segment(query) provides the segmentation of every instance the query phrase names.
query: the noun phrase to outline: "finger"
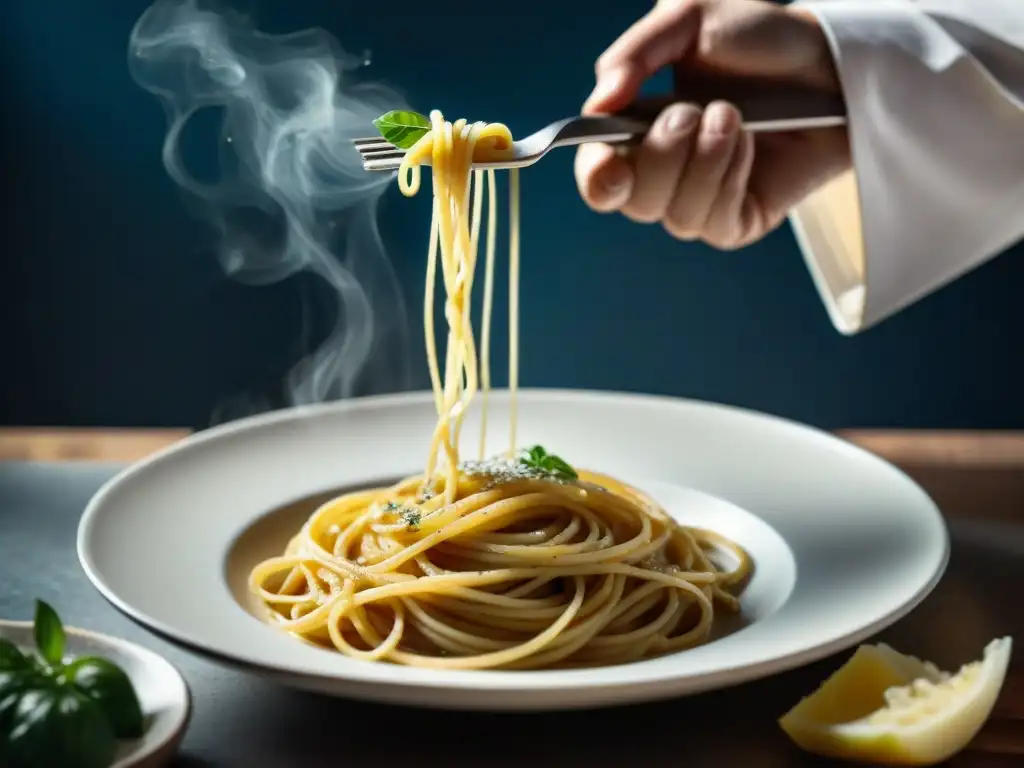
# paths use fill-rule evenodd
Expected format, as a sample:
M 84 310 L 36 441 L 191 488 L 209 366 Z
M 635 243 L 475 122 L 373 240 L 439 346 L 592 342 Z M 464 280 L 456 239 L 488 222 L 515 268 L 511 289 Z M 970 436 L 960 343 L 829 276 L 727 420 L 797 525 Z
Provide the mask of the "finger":
M 738 144 L 741 123 L 739 114 L 735 107 L 724 102 L 713 102 L 705 111 L 693 154 L 685 171 L 678 183 L 663 224 L 668 232 L 679 239 L 695 239 L 703 236 L 705 224 Z
M 704 241 L 713 246 L 723 250 L 736 248 L 745 245 L 750 234 L 747 230 L 748 222 L 743 221 L 744 203 L 748 195 L 748 186 L 755 156 L 755 145 L 753 133 L 741 132 L 730 164 L 726 171 L 704 227 Z
M 630 198 L 620 210 L 632 220 L 649 223 L 658 221 L 663 218 L 673 197 L 678 179 L 688 160 L 701 122 L 701 109 L 691 104 L 679 103 L 667 107 L 658 117 L 634 155 L 634 182 Z
M 612 147 L 604 144 L 583 144 L 577 151 L 574 168 L 578 188 L 585 202 L 594 210 L 600 212 L 609 212 L 617 210 L 629 200 L 634 182 L 633 172 L 627 160 L 619 156 Z
M 682 57 L 693 45 L 699 31 L 700 19 L 700 4 L 695 0 L 683 0 L 679 2 L 660 4 L 635 23 L 599 57 L 596 64 L 597 84 L 584 105 L 584 114 L 618 112 L 634 101 L 643 82 L 659 70 Z

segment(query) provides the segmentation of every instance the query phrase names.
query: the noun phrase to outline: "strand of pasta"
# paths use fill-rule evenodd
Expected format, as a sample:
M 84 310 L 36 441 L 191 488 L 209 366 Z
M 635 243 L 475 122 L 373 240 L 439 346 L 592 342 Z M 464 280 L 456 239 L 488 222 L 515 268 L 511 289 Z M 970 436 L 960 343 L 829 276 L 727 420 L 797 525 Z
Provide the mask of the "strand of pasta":
M 484 290 L 481 315 L 481 427 L 479 456 L 481 460 L 486 456 L 487 422 L 487 414 L 488 398 L 491 386 L 490 369 L 490 344 L 491 322 L 493 307 L 493 290 L 497 227 L 496 184 L 495 171 L 491 168 L 487 172 L 488 198 L 489 198 L 486 249 Z M 477 183 L 482 195 L 482 186 L 479 181 Z
M 510 436 L 509 455 L 514 455 L 517 447 L 517 428 L 518 416 L 517 409 L 519 326 L 519 303 L 520 249 L 519 245 L 520 209 L 519 170 L 514 168 L 509 171 L 510 198 L 509 221 L 510 232 L 509 253 L 509 371 L 508 375 L 509 385 Z
M 581 471 L 578 481 L 566 483 L 537 478 L 515 480 L 465 476 L 459 466 L 461 428 L 475 394 L 482 393 L 480 456 L 485 456 L 497 218 L 495 173 L 471 170 L 474 160 L 499 159 L 512 147 L 508 129 L 498 124 L 447 122 L 437 110 L 430 115 L 431 129 L 407 154 L 398 178 L 402 192 L 410 196 L 420 190 L 422 162 L 432 165 L 433 194 L 424 301 L 426 352 L 437 419 L 424 472 L 388 487 L 349 493 L 321 505 L 279 556 L 266 559 L 251 571 L 250 589 L 282 629 L 357 659 L 445 669 L 524 668 L 620 663 L 696 645 L 709 637 L 717 605 L 736 611 L 735 590 L 752 568 L 744 550 L 715 532 L 680 526 L 646 494 L 604 475 Z M 519 176 L 515 170 L 509 176 L 509 462 L 517 447 L 519 296 Z M 471 304 L 486 196 L 487 222 L 480 350 L 478 356 L 471 321 Z M 436 283 L 444 285 L 447 337 L 444 371 L 440 371 L 434 320 Z M 721 567 L 710 553 L 727 554 L 733 566 Z
M 300 548 L 316 554 L 312 560 L 304 553 L 268 561 L 254 572 L 255 583 L 271 583 L 276 573 L 290 569 L 289 578 L 301 572 L 311 610 L 281 621 L 286 630 L 305 635 L 324 634 L 341 652 L 360 658 L 389 659 L 398 663 L 466 669 L 500 665 L 509 668 L 542 665 L 568 659 L 585 647 L 608 663 L 637 655 L 638 648 L 669 649 L 689 646 L 707 635 L 713 615 L 711 588 L 717 583 L 731 583 L 744 574 L 750 563 L 741 561 L 733 571 L 666 572 L 621 561 L 559 566 L 549 564 L 465 572 L 436 571 L 429 575 L 413 576 L 395 571 L 395 562 L 383 575 L 370 568 L 358 574 L 323 557 L 324 552 L 338 552 L 337 541 L 359 542 L 350 524 L 342 532 L 328 519 L 352 517 L 351 505 L 337 503 L 320 508 L 305 526 L 303 532 L 337 537 L 334 545 L 327 547 L 306 538 Z M 467 528 L 478 527 L 496 503 L 527 501 L 514 508 L 521 519 L 530 520 L 531 509 L 550 509 L 565 494 L 513 493 L 507 489 L 478 492 L 463 500 L 477 511 L 448 525 L 447 538 L 465 538 Z M 539 599 L 497 594 L 480 590 L 494 584 L 533 584 L 536 588 L 555 579 L 584 579 L 585 601 L 557 640 L 543 633 L 565 614 L 566 606 L 556 595 Z M 435 644 L 440 652 L 461 654 L 460 659 L 436 664 L 433 656 L 397 650 L 410 627 Z M 532 639 L 524 642 L 498 641 L 469 631 L 476 624 L 534 633 Z M 624 496 L 608 508 L 634 512 L 641 530 L 663 519 Z M 597 621 L 585 621 L 612 583 L 609 578 L 621 580 L 618 596 Z M 670 527 L 665 529 L 685 545 L 691 540 L 712 544 L 716 534 Z M 697 624 L 681 634 L 672 637 L 663 630 L 676 627 L 693 603 L 701 608 Z M 373 629 L 367 611 L 379 606 L 392 613 L 389 630 L 383 634 Z M 341 626 L 347 621 L 372 649 L 364 652 L 344 638 Z M 268 604 L 294 603 L 297 597 L 257 587 L 257 591 Z M 650 542 L 659 536 L 650 531 L 631 544 L 634 556 L 650 550 Z M 325 571 L 337 575 L 329 591 L 311 588 L 317 581 L 312 568 L 327 582 Z M 477 548 L 503 553 L 514 561 L 502 544 L 477 543 Z M 355 518 L 365 529 L 373 525 L 372 516 L 364 512 Z M 659 608 L 656 617 L 631 627 L 643 613 Z M 587 578 L 604 577 L 596 592 L 586 588 Z M 629 579 L 646 584 L 622 597 Z M 556 526 L 547 526 L 549 542 L 559 536 Z M 447 611 L 443 619 L 431 614 L 430 606 Z M 379 491 L 380 498 L 393 497 L 395 488 Z M 395 487 L 408 490 L 413 483 L 410 478 Z M 393 549 L 405 552 L 409 545 L 397 544 Z M 601 635 L 608 627 L 621 631 Z M 373 580 L 378 586 L 363 583 L 363 578 Z M 365 492 L 357 501 L 366 504 Z

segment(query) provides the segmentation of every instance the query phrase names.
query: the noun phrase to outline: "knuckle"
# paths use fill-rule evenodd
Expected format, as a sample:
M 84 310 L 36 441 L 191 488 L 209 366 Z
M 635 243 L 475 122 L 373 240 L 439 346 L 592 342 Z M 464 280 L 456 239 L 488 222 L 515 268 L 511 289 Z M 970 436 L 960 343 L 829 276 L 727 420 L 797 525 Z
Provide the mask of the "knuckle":
M 603 74 L 635 63 L 636 55 L 621 52 L 615 49 L 619 46 L 613 46 L 600 55 L 595 62 L 594 68 L 595 76 L 599 77 Z
M 627 205 L 621 211 L 626 218 L 636 223 L 645 224 L 652 224 L 657 222 L 661 217 L 659 213 L 648 208 L 639 208 Z
M 733 30 L 718 16 L 711 14 L 703 18 L 697 43 L 697 52 L 702 57 L 712 57 L 715 53 L 728 48 L 729 38 L 733 36 Z
M 735 106 L 726 102 L 714 102 L 704 110 L 701 126 L 702 134 L 708 146 L 718 149 L 731 149 L 737 144 L 742 122 L 738 111 Z
M 657 13 L 664 13 L 681 16 L 685 16 L 699 10 L 703 4 L 701 0 L 658 0 L 655 5 Z
M 662 227 L 669 235 L 678 240 L 687 241 L 695 239 L 696 233 L 692 230 L 687 222 L 680 221 L 678 218 L 666 217 L 662 222 Z
M 665 27 L 674 28 L 698 23 L 703 28 L 704 20 L 708 15 L 706 10 L 707 2 L 703 0 L 662 0 L 656 6 L 652 13 L 657 15 Z
M 657 130 L 652 131 L 652 139 L 657 141 L 675 146 L 690 141 L 702 122 L 702 110 L 697 106 L 686 103 L 677 103 L 669 106 L 659 115 L 657 122 Z
M 728 252 L 736 251 L 743 247 L 742 241 L 732 233 L 724 233 L 722 234 L 705 236 L 702 241 L 718 250 Z
M 701 238 L 706 244 L 722 251 L 734 251 L 744 247 L 747 243 L 743 226 L 737 215 L 726 209 L 719 208 L 710 216 Z
M 703 131 L 697 142 L 697 146 L 695 150 L 695 158 L 709 174 L 722 173 L 730 162 L 735 150 L 734 142 L 726 135 L 711 134 Z

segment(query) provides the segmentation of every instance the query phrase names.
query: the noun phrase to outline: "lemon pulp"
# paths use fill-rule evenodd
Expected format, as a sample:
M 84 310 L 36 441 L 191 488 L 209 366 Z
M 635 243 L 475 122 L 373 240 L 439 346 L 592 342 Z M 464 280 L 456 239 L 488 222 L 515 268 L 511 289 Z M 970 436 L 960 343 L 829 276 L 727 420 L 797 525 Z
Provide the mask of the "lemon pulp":
M 934 665 L 900 653 L 883 644 L 861 646 L 846 664 L 780 719 L 780 726 L 797 745 L 809 752 L 824 756 L 890 765 L 936 765 L 960 751 L 970 742 L 987 720 L 1002 688 L 1012 651 L 1012 638 L 1006 637 L 989 642 L 981 659 L 963 666 L 955 675 L 940 670 Z

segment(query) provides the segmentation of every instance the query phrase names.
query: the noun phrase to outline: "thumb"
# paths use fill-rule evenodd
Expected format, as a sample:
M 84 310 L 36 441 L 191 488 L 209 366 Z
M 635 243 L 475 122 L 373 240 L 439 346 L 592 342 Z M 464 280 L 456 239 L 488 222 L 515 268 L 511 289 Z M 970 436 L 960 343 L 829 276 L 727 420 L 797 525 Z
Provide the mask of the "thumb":
M 584 114 L 609 113 L 621 110 L 634 101 L 644 81 L 661 69 L 683 57 L 693 46 L 699 33 L 701 18 L 701 4 L 695 0 L 684 0 L 683 2 L 661 3 L 630 27 L 598 59 L 596 66 L 597 84 L 582 108 Z

